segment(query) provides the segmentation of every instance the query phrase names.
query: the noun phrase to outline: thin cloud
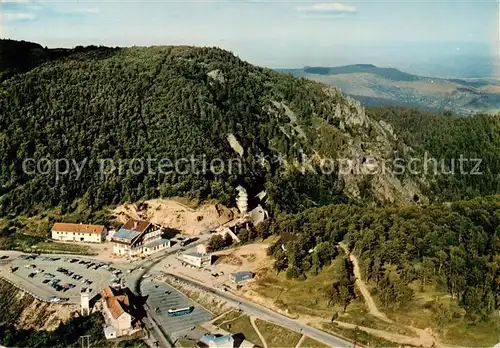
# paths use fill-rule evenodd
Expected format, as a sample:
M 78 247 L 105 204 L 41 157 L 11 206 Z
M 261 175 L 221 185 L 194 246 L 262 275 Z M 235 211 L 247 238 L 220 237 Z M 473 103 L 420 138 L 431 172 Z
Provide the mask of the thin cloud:
M 99 9 L 97 8 L 78 8 L 80 9 L 76 9 L 69 11 L 68 12 L 68 13 L 73 14 L 95 14 L 99 13 Z
M 23 21 L 34 20 L 39 17 L 36 12 L 42 11 L 43 7 L 32 0 L 0 0 L 3 11 L 3 18 L 7 21 Z
M 37 17 L 34 13 L 28 12 L 4 12 L 3 16 L 5 20 L 14 21 L 33 20 L 37 18 Z
M 301 14 L 301 18 L 336 18 L 346 16 L 344 15 L 354 14 L 358 12 L 356 7 L 340 3 L 317 3 L 312 5 L 304 6 L 300 6 L 296 8 Z
M 26 4 L 31 3 L 31 0 L 5 0 L 3 1 L 2 2 L 2 3 L 7 4 Z

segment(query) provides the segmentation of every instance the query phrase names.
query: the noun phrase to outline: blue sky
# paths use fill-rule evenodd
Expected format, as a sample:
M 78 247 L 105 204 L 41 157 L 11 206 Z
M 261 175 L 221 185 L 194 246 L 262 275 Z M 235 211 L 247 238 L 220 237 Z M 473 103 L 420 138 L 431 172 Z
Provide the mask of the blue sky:
M 181 44 L 218 46 L 229 49 L 242 58 L 256 64 L 274 67 L 293 67 L 307 65 L 336 65 L 354 63 L 372 63 L 381 65 L 424 64 L 428 61 L 445 61 L 450 58 L 476 56 L 498 56 L 499 13 L 497 0 L 477 0 L 417 1 L 413 0 L 319 1 L 263 1 L 240 0 L 218 1 L 83 1 L 64 1 L 4 0 L 2 7 L 2 37 L 33 41 L 49 47 L 72 47 L 76 45 L 100 44 L 114 46 Z

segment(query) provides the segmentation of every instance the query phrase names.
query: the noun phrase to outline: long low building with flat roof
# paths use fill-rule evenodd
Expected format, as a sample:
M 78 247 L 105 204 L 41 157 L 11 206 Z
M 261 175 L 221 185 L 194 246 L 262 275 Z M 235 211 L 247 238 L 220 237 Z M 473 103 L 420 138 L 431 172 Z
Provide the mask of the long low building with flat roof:
M 55 223 L 52 228 L 51 235 L 53 240 L 71 242 L 81 242 L 100 243 L 104 241 L 107 233 L 107 231 L 105 227 L 101 225 L 76 224 L 74 223 Z
M 190 253 L 185 253 L 180 256 L 179 258 L 182 263 L 191 265 L 192 266 L 200 268 L 211 265 L 212 263 L 212 254 L 208 253 L 192 252 L 188 252 Z

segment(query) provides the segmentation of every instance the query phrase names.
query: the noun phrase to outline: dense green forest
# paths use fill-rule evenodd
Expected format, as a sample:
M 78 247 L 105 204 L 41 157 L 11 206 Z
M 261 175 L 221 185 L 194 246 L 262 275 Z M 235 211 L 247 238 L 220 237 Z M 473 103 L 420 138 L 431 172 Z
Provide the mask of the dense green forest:
M 77 205 L 83 205 L 93 212 L 104 205 L 138 201 L 144 198 L 184 196 L 195 199 L 216 198 L 228 204 L 238 183 L 244 184 L 250 191 L 260 190 L 278 180 L 294 187 L 315 185 L 323 180 L 320 176 L 308 175 L 306 179 L 295 177 L 293 169 L 286 170 L 270 159 L 265 166 L 258 161 L 258 156 L 270 158 L 280 155 L 293 155 L 299 152 L 312 153 L 307 138 L 294 135 L 284 108 L 278 107 L 270 111 L 275 103 L 284 102 L 297 113 L 297 126 L 301 125 L 306 136 L 311 131 L 310 122 L 312 115 L 326 117 L 329 105 L 342 101 L 341 97 L 324 94 L 321 85 L 281 75 L 271 70 L 251 66 L 228 52 L 215 48 L 167 47 L 113 49 L 95 47 L 67 52 L 59 59 L 41 62 L 38 66 L 22 67 L 29 72 L 15 74 L 1 83 L 0 108 L 0 149 L 2 158 L 0 172 L 0 215 L 25 213 L 60 206 L 67 211 L 74 210 Z M 200 173 L 190 171 L 186 174 L 145 172 L 135 175 L 126 170 L 122 173 L 115 171 L 104 177 L 100 175 L 100 159 L 129 160 L 133 158 L 145 159 L 167 159 L 173 162 L 181 158 L 211 159 L 220 158 L 227 162 L 237 156 L 227 141 L 228 134 L 234 134 L 244 149 L 242 172 L 230 173 L 226 170 L 219 175 L 210 170 Z M 29 175 L 23 169 L 23 161 L 28 158 L 70 159 L 71 173 L 57 178 L 54 173 Z M 309 193 L 303 189 L 304 202 L 314 207 L 315 201 L 334 202 L 342 191 Z M 281 197 L 278 189 L 273 200 L 288 210 L 287 199 Z M 85 165 L 79 178 L 72 163 Z M 338 179 L 332 174 L 329 185 Z M 13 59 L 3 59 L 12 65 Z
M 383 120 L 392 125 L 401 142 L 399 154 L 403 153 L 402 147 L 409 146 L 413 150 L 405 156 L 414 156 L 423 158 L 425 153 L 429 153 L 429 157 L 444 161 L 447 172 L 453 168 L 458 172 L 460 155 L 467 159 L 481 159 L 480 175 L 434 175 L 431 171 L 427 177 L 430 185 L 423 187 L 424 191 L 431 200 L 440 201 L 450 201 L 460 199 L 469 199 L 476 196 L 500 193 L 500 117 L 496 115 L 478 115 L 471 117 L 458 117 L 449 114 L 445 115 L 430 113 L 415 109 L 381 107 L 367 109 L 368 115 L 374 119 Z
M 297 212 L 308 208 L 347 202 L 353 198 L 362 198 L 380 205 L 384 200 L 373 196 L 382 187 L 369 176 L 362 178 L 353 173 L 349 180 L 357 182 L 361 197 L 353 197 L 345 190 L 345 178 L 337 175 L 338 167 L 327 173 L 303 171 L 299 164 L 302 156 L 334 157 L 350 156 L 354 160 L 364 154 L 378 153 L 378 161 L 384 161 L 394 154 L 408 156 L 428 151 L 437 158 L 451 158 L 461 154 L 483 158 L 484 176 L 459 175 L 417 178 L 425 195 L 432 201 L 446 201 L 499 192 L 498 174 L 499 118 L 479 116 L 465 120 L 426 114 L 415 110 L 384 108 L 367 111 L 370 117 L 362 127 L 347 121 L 354 117 L 363 118 L 342 94 L 325 92 L 327 86 L 251 65 L 222 49 L 179 46 L 139 48 L 78 47 L 74 49 L 47 49 L 35 44 L 0 39 L 0 70 L 3 74 L 0 90 L 0 217 L 12 214 L 34 214 L 59 206 L 63 214 L 82 210 L 81 220 L 90 221 L 93 213 L 105 206 L 159 197 L 184 196 L 194 200 L 216 199 L 223 203 L 234 204 L 235 188 L 240 183 L 252 194 L 267 188 L 269 211 L 274 212 Z M 393 125 L 397 137 L 389 139 L 376 123 L 382 119 Z M 227 139 L 233 134 L 244 150 L 241 158 L 231 147 Z M 150 167 L 137 174 L 132 159 L 139 159 L 143 166 L 152 158 Z M 223 160 L 226 168 L 219 172 L 209 164 L 214 158 Z M 193 158 L 197 164 L 194 171 L 189 161 L 179 162 L 178 171 L 173 170 L 172 162 Z M 158 171 L 159 161 L 166 159 L 171 163 L 165 174 Z M 57 176 L 54 171 L 58 159 L 69 160 L 58 164 L 64 174 Z M 238 165 L 228 170 L 230 160 L 239 159 Z M 112 160 L 115 166 L 102 166 L 102 160 Z M 31 159 L 27 171 L 23 166 L 25 159 Z M 208 164 L 208 170 L 200 170 L 203 160 Z M 395 182 L 393 178 L 386 180 L 390 186 Z
M 347 241 L 349 249 L 359 257 L 366 280 L 375 282 L 385 306 L 404 306 L 412 297 L 412 290 L 407 287 L 410 282 L 418 281 L 422 290 L 429 286 L 434 286 L 439 290 L 447 292 L 464 308 L 471 319 L 484 319 L 500 307 L 500 196 L 493 196 L 445 204 L 434 204 L 423 206 L 385 207 L 369 207 L 358 205 L 334 205 L 310 209 L 297 214 L 280 215 L 275 221 L 259 227 L 259 231 L 265 230 L 274 233 L 296 235 L 295 239 L 287 243 L 286 252 L 280 247 L 283 242 L 279 241 L 268 250 L 276 259 L 274 266 L 277 272 L 286 271 L 289 277 L 302 278 L 328 264 L 338 253 L 333 251 L 341 240 Z M 388 272 L 395 267 L 396 273 Z

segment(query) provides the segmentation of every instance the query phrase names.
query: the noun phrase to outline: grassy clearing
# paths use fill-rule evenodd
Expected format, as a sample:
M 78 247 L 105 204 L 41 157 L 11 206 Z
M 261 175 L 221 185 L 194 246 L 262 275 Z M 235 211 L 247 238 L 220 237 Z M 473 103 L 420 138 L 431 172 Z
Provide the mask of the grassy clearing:
M 232 321 L 224 323 L 218 327 L 234 334 L 242 334 L 245 339 L 259 346 L 263 347 L 263 344 L 260 339 L 258 335 L 254 329 L 251 323 L 250 319 L 247 315 L 243 315 Z
M 197 342 L 193 340 L 183 338 L 178 341 L 178 343 L 184 348 L 197 348 Z
M 225 315 L 214 322 L 212 323 L 217 326 L 218 326 L 224 323 L 225 322 L 231 321 L 236 319 L 242 315 L 242 313 L 236 310 L 232 310 Z
M 451 344 L 453 343 L 462 346 L 478 346 L 491 347 L 500 342 L 500 316 L 496 315 L 487 322 L 473 324 L 464 320 L 460 320 L 452 325 L 449 325 L 446 329 L 442 331 L 441 340 L 445 343 Z
M 490 346 L 500 341 L 500 317 L 491 318 L 488 322 L 475 324 L 470 322 L 465 316 L 465 311 L 457 305 L 456 301 L 447 294 L 439 291 L 430 285 L 426 286 L 425 291 L 420 291 L 420 284 L 416 281 L 410 285 L 415 294 L 414 299 L 401 308 L 395 309 L 383 308 L 378 300 L 377 290 L 371 292 L 380 309 L 384 312 L 393 320 L 395 324 L 386 323 L 373 316 L 369 313 L 361 295 L 357 292 L 358 298 L 352 301 L 345 313 L 337 306 L 329 306 L 326 293 L 335 277 L 335 266 L 339 260 L 335 259 L 330 266 L 324 269 L 316 276 L 309 275 L 306 280 L 288 280 L 283 273 L 278 275 L 270 269 L 262 273 L 257 281 L 251 285 L 251 289 L 258 293 L 261 297 L 272 300 L 274 306 L 284 311 L 292 318 L 297 318 L 301 315 L 305 315 L 322 318 L 329 322 L 334 314 L 338 314 L 338 320 L 345 322 L 398 334 L 415 337 L 416 333 L 406 326 L 411 326 L 423 329 L 430 328 L 437 336 L 439 340 L 448 344 Z M 369 283 L 368 286 L 374 289 L 374 284 Z
M 417 335 L 414 331 L 402 325 L 387 323 L 370 314 L 360 294 L 357 293 L 358 299 L 352 302 L 345 313 L 340 310 L 338 313 L 339 315 L 337 319 L 339 321 L 380 330 L 382 330 L 403 335 L 416 337 Z
M 327 348 L 330 347 L 309 337 L 306 337 L 302 342 L 300 346 L 300 348 Z
M 337 257 L 330 266 L 324 269 L 316 276 L 309 275 L 306 280 L 295 280 L 287 279 L 284 273 L 277 275 L 274 271 L 269 271 L 252 285 L 252 290 L 256 291 L 259 295 L 265 298 L 272 299 L 275 305 L 284 311 L 288 310 L 288 316 L 295 318 L 304 315 L 322 318 L 329 321 L 336 312 L 339 315 L 338 320 L 359 325 L 367 326 L 383 330 L 397 330 L 401 334 L 414 334 L 413 331 L 398 327 L 394 328 L 390 325 L 374 317 L 369 314 L 361 294 L 357 293 L 357 298 L 351 302 L 345 313 L 340 306 L 333 306 L 328 303 L 328 299 L 326 295 L 327 291 L 331 286 L 335 277 L 335 271 L 337 268 L 337 263 L 342 260 Z
M 436 331 L 439 331 L 438 318 L 438 308 L 444 308 L 455 320 L 464 316 L 465 312 L 447 293 L 436 291 L 432 286 L 427 286 L 425 291 L 420 291 L 418 282 L 414 282 L 409 285 L 414 291 L 414 299 L 408 303 L 404 307 L 398 308 L 384 308 L 381 304 L 378 293 L 373 284 L 370 284 L 372 287 L 371 293 L 378 307 L 388 315 L 393 320 L 403 325 L 409 325 L 422 328 L 431 328 Z
M 35 251 L 46 253 L 66 253 L 70 254 L 91 255 L 96 255 L 98 254 L 92 247 L 84 245 L 78 244 L 63 243 L 47 242 L 41 242 L 31 247 L 31 250 L 37 252 Z
M 467 319 L 465 315 L 465 310 L 458 306 L 456 299 L 452 299 L 450 295 L 446 293 L 438 291 L 431 285 L 426 286 L 425 291 L 421 291 L 419 282 L 414 282 L 409 285 L 414 291 L 414 299 L 407 304 L 404 308 L 394 309 L 388 309 L 381 307 L 377 292 L 372 290 L 373 297 L 375 301 L 382 310 L 392 319 L 396 322 L 402 325 L 409 325 L 424 329 L 429 328 L 436 333 L 440 341 L 449 344 L 464 346 L 492 346 L 500 341 L 500 316 L 497 314 L 492 316 L 488 321 L 484 322 L 474 323 Z
M 275 305 L 282 310 L 288 311 L 288 316 L 295 317 L 302 314 L 330 319 L 338 309 L 328 305 L 328 300 L 325 295 L 327 290 L 331 285 L 336 264 L 340 260 L 334 260 L 331 266 L 325 268 L 316 276 L 310 276 L 304 280 L 288 280 L 283 272 L 278 275 L 273 271 L 269 269 L 265 274 L 260 275 L 260 278 L 252 286 L 252 290 L 256 291 L 259 295 L 265 298 L 272 299 Z
M 343 338 L 362 345 L 373 347 L 399 347 L 400 345 L 390 341 L 371 335 L 365 332 L 358 329 L 353 329 L 343 328 L 338 326 L 333 323 L 324 323 L 320 326 L 323 330 L 336 335 Z
M 255 323 L 259 330 L 262 335 L 266 341 L 268 347 L 295 347 L 299 341 L 302 335 L 300 334 L 280 326 L 258 319 L 257 319 Z

